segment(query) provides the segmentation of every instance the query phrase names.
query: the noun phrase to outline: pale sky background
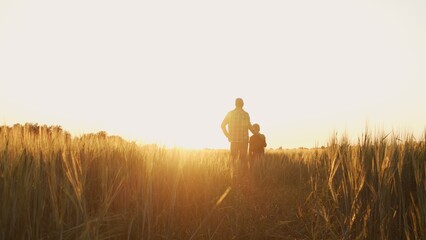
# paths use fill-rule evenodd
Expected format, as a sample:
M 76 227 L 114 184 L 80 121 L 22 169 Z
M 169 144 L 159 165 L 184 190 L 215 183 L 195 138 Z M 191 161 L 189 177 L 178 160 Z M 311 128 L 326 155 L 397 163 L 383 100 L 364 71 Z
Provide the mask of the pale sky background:
M 226 148 L 228 144 L 220 129 L 221 122 L 227 112 L 233 109 L 235 97 L 242 97 L 253 122 L 259 123 L 270 147 L 277 148 L 310 147 L 325 145 L 334 131 L 345 132 L 355 138 L 361 135 L 367 123 L 371 129 L 402 131 L 422 136 L 426 125 L 426 4 L 425 0 L 347 1 L 338 0 L 224 1 L 174 1 L 36 0 L 0 0 L 0 125 L 29 122 L 60 126 L 74 134 L 104 130 L 113 135 L 120 135 L 130 140 L 188 147 Z

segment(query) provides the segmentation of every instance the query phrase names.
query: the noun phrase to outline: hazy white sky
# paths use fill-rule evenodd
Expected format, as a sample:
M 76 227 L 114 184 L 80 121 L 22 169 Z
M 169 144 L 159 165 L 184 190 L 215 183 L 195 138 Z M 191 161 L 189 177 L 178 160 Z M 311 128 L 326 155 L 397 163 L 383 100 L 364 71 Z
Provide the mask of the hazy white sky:
M 360 136 L 368 122 L 372 129 L 407 131 L 419 136 L 425 131 L 426 107 L 426 0 L 348 1 L 335 0 L 267 1 L 151 1 L 37 0 L 0 0 L 0 124 L 34 122 L 59 125 L 76 134 L 102 130 L 134 140 L 192 147 L 227 147 L 227 140 L 221 133 L 220 124 L 226 113 L 233 108 L 235 97 L 242 97 L 253 123 L 258 121 L 270 147 L 290 147 L 325 145 L 333 131 L 347 132 L 353 137 Z

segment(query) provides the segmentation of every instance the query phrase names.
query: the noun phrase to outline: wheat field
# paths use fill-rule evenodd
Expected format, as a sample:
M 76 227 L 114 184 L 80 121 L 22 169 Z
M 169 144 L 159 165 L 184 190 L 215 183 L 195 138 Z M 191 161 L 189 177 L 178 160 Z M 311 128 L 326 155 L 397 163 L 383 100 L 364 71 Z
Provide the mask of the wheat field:
M 345 137 L 333 137 L 323 149 L 267 151 L 263 161 L 256 161 L 246 173 L 236 169 L 229 161 L 229 152 L 222 150 L 193 150 L 171 149 L 150 145 L 141 146 L 103 132 L 74 137 L 57 126 L 39 126 L 35 124 L 16 125 L 11 127 L 5 126 L 0 127 L 0 239 L 426 239 L 426 135 L 421 140 L 409 135 L 404 136 L 366 133 L 353 144 Z

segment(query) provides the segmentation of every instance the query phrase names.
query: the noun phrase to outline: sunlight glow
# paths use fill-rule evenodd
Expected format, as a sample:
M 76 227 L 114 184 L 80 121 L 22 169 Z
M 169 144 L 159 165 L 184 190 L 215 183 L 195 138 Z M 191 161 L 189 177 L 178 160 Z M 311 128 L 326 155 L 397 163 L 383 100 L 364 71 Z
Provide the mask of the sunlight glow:
M 334 130 L 359 135 L 365 128 L 366 123 L 382 126 L 388 131 L 398 127 L 421 134 L 425 128 L 426 112 L 421 110 L 425 108 L 426 67 L 426 5 L 424 1 L 394 1 L 380 2 L 335 0 L 299 2 L 216 1 L 208 3 L 193 1 L 160 1 L 148 2 L 126 1 L 36 1 L 19 0 L 0 3 L 0 122 L 7 124 L 30 122 L 60 125 L 76 134 L 102 130 L 137 141 L 196 148 L 228 148 L 228 142 L 220 130 L 220 124 L 226 113 L 232 109 L 235 97 L 242 97 L 253 122 L 258 122 L 271 148 L 324 145 Z

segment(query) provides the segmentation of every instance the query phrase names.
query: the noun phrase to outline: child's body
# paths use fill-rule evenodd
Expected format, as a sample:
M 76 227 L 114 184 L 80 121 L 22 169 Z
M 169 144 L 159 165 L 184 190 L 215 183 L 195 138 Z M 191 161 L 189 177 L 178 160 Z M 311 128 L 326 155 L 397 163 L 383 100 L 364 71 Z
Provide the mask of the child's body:
M 265 136 L 264 135 L 260 133 L 260 128 L 259 124 L 253 124 L 253 128 L 254 132 L 252 136 L 250 138 L 249 149 L 250 161 L 263 156 L 265 151 L 264 149 L 267 145 Z

